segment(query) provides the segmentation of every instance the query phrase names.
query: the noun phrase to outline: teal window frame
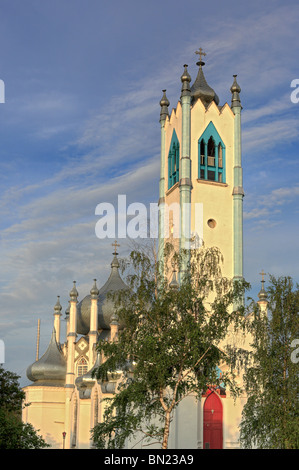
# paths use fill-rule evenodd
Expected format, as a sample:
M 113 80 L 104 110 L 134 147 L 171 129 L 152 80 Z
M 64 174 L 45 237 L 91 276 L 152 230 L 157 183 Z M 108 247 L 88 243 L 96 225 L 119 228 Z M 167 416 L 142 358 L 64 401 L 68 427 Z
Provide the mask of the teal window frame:
M 219 134 L 211 120 L 198 141 L 198 179 L 217 182 L 226 183 L 226 157 L 225 146 Z M 209 155 L 208 148 L 211 144 L 213 145 L 214 153 L 213 155 Z M 204 153 L 201 152 L 204 148 Z
M 168 189 L 170 189 L 175 183 L 179 182 L 179 173 L 180 151 L 180 146 L 175 130 L 173 132 L 169 150 L 168 159 Z

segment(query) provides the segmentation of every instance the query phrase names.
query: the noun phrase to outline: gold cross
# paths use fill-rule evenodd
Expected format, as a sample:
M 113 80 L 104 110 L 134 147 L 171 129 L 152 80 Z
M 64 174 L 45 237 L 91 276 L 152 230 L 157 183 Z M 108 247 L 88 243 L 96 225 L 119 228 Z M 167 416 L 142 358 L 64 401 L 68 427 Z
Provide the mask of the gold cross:
M 118 254 L 116 250 L 118 246 L 119 247 L 121 245 L 117 244 L 117 243 L 116 239 L 114 243 L 112 243 L 112 245 L 114 248 L 114 255 L 117 255 Z
M 264 277 L 266 274 L 264 271 L 263 269 L 261 273 L 258 274 L 262 275 L 262 282 L 264 282 Z
M 202 56 L 206 56 L 206 53 L 204 53 L 202 48 L 200 46 L 199 51 L 194 52 L 199 55 L 200 59 L 200 61 L 202 60 Z

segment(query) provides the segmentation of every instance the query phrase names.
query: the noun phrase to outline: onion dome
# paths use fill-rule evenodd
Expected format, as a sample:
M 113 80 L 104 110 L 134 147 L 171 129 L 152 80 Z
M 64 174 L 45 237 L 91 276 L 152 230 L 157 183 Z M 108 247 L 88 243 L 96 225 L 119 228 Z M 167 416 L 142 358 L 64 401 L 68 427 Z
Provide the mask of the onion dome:
M 62 305 L 61 307 L 60 300 L 60 296 L 57 296 L 57 301 L 54 307 L 54 315 L 61 315 Z
M 186 63 L 184 66 L 184 71 L 181 77 L 182 84 L 181 93 L 181 97 L 185 95 L 190 95 L 190 87 L 191 77 L 187 69 L 188 65 Z
M 177 280 L 176 273 L 176 272 L 177 271 L 173 270 L 173 276 L 171 281 L 169 285 L 170 288 L 173 289 L 177 289 L 179 288 L 179 284 Z
M 70 310 L 70 302 L 69 300 L 68 305 L 65 311 L 65 320 L 69 320 Z
M 26 373 L 29 380 L 35 382 L 35 385 L 62 386 L 65 384 L 66 370 L 66 361 L 56 341 L 56 333 L 54 327 L 52 334 L 51 340 L 47 349 L 43 356 L 27 368 L 27 372 Z
M 233 83 L 230 90 L 232 94 L 232 97 L 231 108 L 236 107 L 241 107 L 241 103 L 239 94 L 241 91 L 241 89 L 236 80 L 237 75 L 233 75 L 234 79 Z
M 201 59 L 201 55 L 206 55 L 202 52 L 195 52 L 200 54 L 200 60 L 196 63 L 199 67 L 198 73 L 196 79 L 191 88 L 191 94 L 193 105 L 197 99 L 200 99 L 206 108 L 213 100 L 218 106 L 219 102 L 219 98 L 213 89 L 207 84 L 202 68 L 206 64 Z
M 115 293 L 123 290 L 127 290 L 128 286 L 123 281 L 119 273 L 119 262 L 115 253 L 111 265 L 111 272 L 107 281 L 99 291 L 98 298 L 98 328 L 110 330 L 110 326 L 113 316 L 115 313 L 115 308 L 114 301 L 107 295 L 110 293 Z M 87 295 L 77 306 L 77 333 L 84 335 L 88 334 L 90 327 L 91 296 L 92 295 Z M 124 326 L 120 324 L 119 327 L 121 328 Z
M 69 296 L 70 294 L 70 300 L 72 301 L 76 301 L 78 297 L 78 292 L 76 288 L 76 281 L 73 281 L 73 286 L 72 291 L 71 289 Z
M 94 284 L 91 290 L 90 291 L 91 298 L 97 298 L 99 294 L 99 291 L 96 284 L 96 279 L 94 279 Z
M 111 317 L 110 324 L 111 325 L 119 325 L 119 320 L 117 314 L 114 312 Z
M 262 286 L 260 291 L 258 295 L 259 299 L 259 301 L 267 301 L 268 296 L 267 293 L 264 288 L 264 282 L 265 284 L 264 276 L 265 274 L 263 270 L 260 274 L 262 275 L 262 280 L 261 282 Z
M 169 115 L 168 110 L 168 106 L 169 108 L 170 103 L 166 96 L 166 90 L 162 90 L 163 94 L 162 98 L 160 101 L 161 110 L 160 115 L 160 121 L 165 120 L 168 115 Z

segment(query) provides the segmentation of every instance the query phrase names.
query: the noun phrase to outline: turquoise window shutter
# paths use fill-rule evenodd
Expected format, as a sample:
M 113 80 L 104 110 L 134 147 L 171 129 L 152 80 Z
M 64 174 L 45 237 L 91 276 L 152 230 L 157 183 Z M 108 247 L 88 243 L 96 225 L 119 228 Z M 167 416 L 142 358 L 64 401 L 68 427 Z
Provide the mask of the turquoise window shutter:
M 179 174 L 180 152 L 180 145 L 175 131 L 174 129 L 170 145 L 168 157 L 168 189 L 170 189 L 175 183 L 179 181 Z

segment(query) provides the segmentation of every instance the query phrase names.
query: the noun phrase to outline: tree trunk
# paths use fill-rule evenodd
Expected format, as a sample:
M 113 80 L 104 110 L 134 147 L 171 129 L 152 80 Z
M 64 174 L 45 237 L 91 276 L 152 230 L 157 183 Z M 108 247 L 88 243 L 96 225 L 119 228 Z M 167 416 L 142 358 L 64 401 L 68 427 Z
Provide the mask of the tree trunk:
M 170 428 L 170 412 L 166 410 L 165 417 L 164 433 L 163 436 L 162 449 L 167 449 L 168 447 L 168 443 Z

